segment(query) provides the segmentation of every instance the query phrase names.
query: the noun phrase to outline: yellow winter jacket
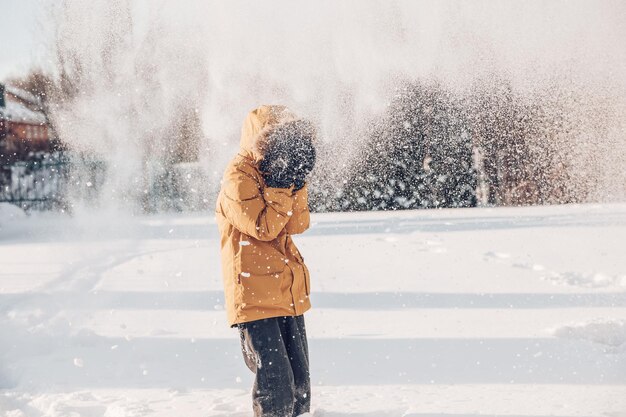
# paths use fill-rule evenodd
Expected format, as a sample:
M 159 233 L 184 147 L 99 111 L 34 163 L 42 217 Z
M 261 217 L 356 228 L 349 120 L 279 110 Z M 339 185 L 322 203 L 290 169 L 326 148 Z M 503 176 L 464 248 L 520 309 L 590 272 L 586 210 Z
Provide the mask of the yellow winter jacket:
M 263 142 L 268 131 L 278 124 L 295 118 L 285 107 L 264 105 L 249 113 L 243 125 L 239 152 L 226 168 L 216 206 L 216 217 L 221 236 L 221 251 L 226 310 L 230 325 L 271 317 L 301 315 L 310 308 L 310 281 L 309 272 L 300 253 L 292 240 L 291 235 L 304 232 L 309 226 L 307 187 L 294 192 L 293 187 L 288 189 L 266 187 L 262 176 L 258 169 L 258 163 L 262 158 Z

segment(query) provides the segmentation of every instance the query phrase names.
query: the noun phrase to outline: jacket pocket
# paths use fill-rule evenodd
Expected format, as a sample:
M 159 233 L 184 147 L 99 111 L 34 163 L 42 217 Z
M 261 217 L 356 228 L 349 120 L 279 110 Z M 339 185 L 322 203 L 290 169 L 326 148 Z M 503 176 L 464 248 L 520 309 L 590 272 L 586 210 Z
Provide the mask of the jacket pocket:
M 283 280 L 283 272 L 278 272 L 270 274 L 253 274 L 245 271 L 238 274 L 238 284 L 240 292 L 240 304 L 242 308 L 246 306 L 264 307 L 282 304 L 282 296 L 281 287 Z
M 286 265 L 284 257 L 280 252 L 268 249 L 267 247 L 263 248 L 259 248 L 249 245 L 245 246 L 241 246 L 241 248 L 237 255 L 236 262 L 237 272 L 245 272 L 254 275 L 269 275 L 277 273 L 282 273 L 285 269 Z

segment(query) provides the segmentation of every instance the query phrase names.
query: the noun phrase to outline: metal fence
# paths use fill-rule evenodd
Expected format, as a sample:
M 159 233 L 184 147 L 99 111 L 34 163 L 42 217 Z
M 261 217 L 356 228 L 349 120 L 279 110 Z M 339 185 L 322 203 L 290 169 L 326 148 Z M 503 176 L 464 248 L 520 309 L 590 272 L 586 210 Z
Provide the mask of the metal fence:
M 88 177 L 87 182 L 92 183 L 94 192 L 97 184 L 101 184 L 104 174 L 104 166 L 101 162 L 89 161 L 79 158 L 70 159 L 69 154 L 59 152 L 51 154 L 48 153 L 34 156 L 24 161 L 18 161 L 0 167 L 0 202 L 7 202 L 17 205 L 25 210 L 37 209 L 35 210 L 68 209 L 68 195 L 73 176 L 79 163 L 82 177 L 86 172 Z
M 34 156 L 25 161 L 18 161 L 0 167 L 0 203 L 7 202 L 18 206 L 25 210 L 57 210 L 72 211 L 72 203 L 81 202 L 89 204 L 98 204 L 107 173 L 107 163 L 84 155 L 64 152 Z M 156 163 L 146 163 L 142 172 L 141 193 L 136 192 L 128 198 L 135 198 L 138 205 L 147 213 L 170 211 L 193 211 L 206 209 L 209 203 L 207 198 L 209 182 L 199 162 L 168 165 Z

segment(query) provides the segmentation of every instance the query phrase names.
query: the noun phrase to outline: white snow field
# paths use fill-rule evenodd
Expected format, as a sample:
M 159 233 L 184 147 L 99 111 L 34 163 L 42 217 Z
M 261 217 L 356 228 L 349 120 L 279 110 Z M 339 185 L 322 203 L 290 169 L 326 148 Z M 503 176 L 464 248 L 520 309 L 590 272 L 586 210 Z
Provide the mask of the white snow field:
M 312 272 L 313 308 L 306 316 L 310 346 L 314 415 L 330 417 L 451 417 L 489 415 L 512 416 L 626 416 L 626 204 L 328 214 L 314 214 L 311 230 L 295 238 Z M 217 230 L 212 213 L 126 218 L 104 213 L 90 216 L 2 215 L 0 224 L 0 417 L 148 416 L 179 417 L 252 416 L 250 394 L 252 375 L 242 361 L 237 331 L 227 326 L 223 302 Z

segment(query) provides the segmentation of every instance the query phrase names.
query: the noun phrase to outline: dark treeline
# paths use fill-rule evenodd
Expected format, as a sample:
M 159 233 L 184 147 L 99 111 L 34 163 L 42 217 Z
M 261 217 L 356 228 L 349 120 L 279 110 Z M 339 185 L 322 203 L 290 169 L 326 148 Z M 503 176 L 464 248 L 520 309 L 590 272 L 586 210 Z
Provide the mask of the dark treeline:
M 460 94 L 438 83 L 408 83 L 398 91 L 382 120 L 372 124 L 360 144 L 352 164 L 332 179 L 319 174 L 311 183 L 311 205 L 317 211 L 391 210 L 423 208 L 470 207 L 480 204 L 499 205 L 518 205 L 575 202 L 583 198 L 568 177 L 567 147 L 560 142 L 568 132 L 561 110 L 558 91 L 547 91 L 532 97 L 516 94 L 506 81 L 493 81 Z M 333 151 L 322 149 L 322 158 Z M 329 166 L 322 164 L 319 171 L 329 170 Z

